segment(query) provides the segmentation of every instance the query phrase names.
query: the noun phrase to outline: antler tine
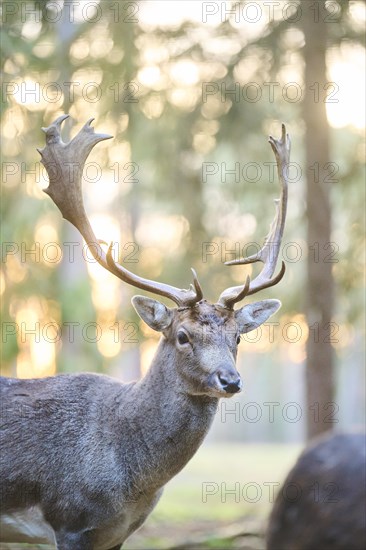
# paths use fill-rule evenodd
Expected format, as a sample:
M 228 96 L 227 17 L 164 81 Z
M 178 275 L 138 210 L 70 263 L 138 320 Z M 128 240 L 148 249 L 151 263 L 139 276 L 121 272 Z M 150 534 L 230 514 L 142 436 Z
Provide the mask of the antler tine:
M 106 243 L 96 237 L 85 212 L 82 194 L 82 175 L 85 162 L 92 148 L 100 141 L 113 137 L 106 134 L 96 134 L 91 124 L 93 119 L 88 120 L 78 134 L 68 143 L 62 142 L 60 130 L 62 124 L 70 115 L 63 115 L 58 118 L 49 127 L 41 129 L 46 133 L 46 145 L 42 150 L 38 149 L 49 177 L 49 187 L 44 190 L 52 199 L 60 211 L 63 217 L 72 223 L 78 230 L 85 240 L 93 256 L 100 265 L 124 281 L 136 287 L 171 299 L 179 306 L 191 306 L 202 299 L 202 292 L 195 271 L 193 283 L 188 290 L 175 288 L 176 287 L 137 276 L 115 261 L 112 256 L 112 243 L 106 254 L 100 245 Z
M 219 305 L 232 309 L 234 304 L 242 299 L 246 295 L 250 295 L 276 284 L 281 280 L 284 275 L 286 267 L 283 260 L 279 274 L 273 277 L 279 254 L 285 223 L 287 207 L 288 189 L 288 168 L 290 156 L 290 149 L 291 143 L 284 124 L 282 124 L 282 133 L 281 137 L 278 141 L 270 135 L 269 142 L 275 155 L 277 165 L 278 175 L 281 186 L 281 194 L 280 199 L 275 199 L 276 211 L 275 217 L 271 225 L 263 246 L 258 253 L 251 256 L 236 260 L 226 262 L 225 265 L 237 265 L 248 264 L 261 261 L 264 265 L 258 276 L 251 282 L 247 292 L 243 297 L 243 286 L 230 287 L 221 294 L 218 303 Z

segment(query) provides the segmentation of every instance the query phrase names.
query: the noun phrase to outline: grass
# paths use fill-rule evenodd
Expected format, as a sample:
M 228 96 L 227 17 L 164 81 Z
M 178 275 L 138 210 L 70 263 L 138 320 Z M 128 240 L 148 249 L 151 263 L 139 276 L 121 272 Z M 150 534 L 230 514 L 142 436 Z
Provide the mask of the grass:
M 183 471 L 168 484 L 161 499 L 153 513 L 152 517 L 157 520 L 164 521 L 170 521 L 179 520 L 188 521 L 196 519 L 209 520 L 235 520 L 247 514 L 261 516 L 267 513 L 270 506 L 270 488 L 268 483 L 280 483 L 299 453 L 299 446 L 252 445 L 234 444 L 208 444 L 203 446 Z

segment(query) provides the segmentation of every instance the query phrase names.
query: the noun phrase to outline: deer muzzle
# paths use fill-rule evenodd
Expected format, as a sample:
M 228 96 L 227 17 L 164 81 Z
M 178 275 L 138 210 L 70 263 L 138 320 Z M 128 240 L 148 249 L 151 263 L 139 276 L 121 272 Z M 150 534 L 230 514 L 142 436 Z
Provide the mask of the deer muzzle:
M 216 375 L 217 381 L 219 388 L 228 394 L 234 394 L 240 392 L 242 388 L 242 380 L 239 374 L 234 367 L 228 367 L 222 366 L 218 371 Z

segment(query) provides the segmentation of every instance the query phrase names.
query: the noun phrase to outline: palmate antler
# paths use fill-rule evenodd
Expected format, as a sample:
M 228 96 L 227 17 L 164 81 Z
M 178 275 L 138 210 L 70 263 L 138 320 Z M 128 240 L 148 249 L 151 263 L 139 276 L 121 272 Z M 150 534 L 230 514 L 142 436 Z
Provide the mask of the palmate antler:
M 85 212 L 82 195 L 82 175 L 85 162 L 92 148 L 99 142 L 113 137 L 106 134 L 96 134 L 91 126 L 92 118 L 87 122 L 76 136 L 69 143 L 64 143 L 61 138 L 60 131 L 61 124 L 67 119 L 69 115 L 62 115 L 47 128 L 42 128 L 46 135 L 46 145 L 42 150 L 38 150 L 42 157 L 42 161 L 48 173 L 49 179 L 49 186 L 45 191 L 52 199 L 61 212 L 62 216 L 73 224 L 79 231 L 85 240 L 93 256 L 99 264 L 124 281 L 136 287 L 171 299 L 179 306 L 189 307 L 202 299 L 203 295 L 196 273 L 193 269 L 193 283 L 188 290 L 181 289 L 162 283 L 150 280 L 137 276 L 115 261 L 112 256 L 112 242 L 106 255 L 100 244 L 105 242 L 97 239 L 95 235 Z
M 74 138 L 68 144 L 62 141 L 60 133 L 61 125 L 70 115 L 62 115 L 47 128 L 42 128 L 46 135 L 46 146 L 39 152 L 49 177 L 49 187 L 44 191 L 51 197 L 63 216 L 77 228 L 85 240 L 93 256 L 99 264 L 122 280 L 133 286 L 171 299 L 180 307 L 192 307 L 203 298 L 203 293 L 196 274 L 192 268 L 193 282 L 187 290 L 147 279 L 134 274 L 112 259 L 112 242 L 106 254 L 100 245 L 106 242 L 96 238 L 85 211 L 82 194 L 82 175 L 85 162 L 93 147 L 99 142 L 113 137 L 106 134 L 96 134 L 91 126 L 92 118 L 88 121 Z M 276 284 L 282 279 L 285 271 L 284 261 L 278 275 L 272 279 L 278 258 L 285 222 L 287 203 L 287 174 L 289 162 L 290 141 L 283 124 L 281 140 L 268 138 L 276 157 L 279 178 L 282 190 L 280 199 L 276 201 L 277 213 L 261 250 L 256 255 L 225 263 L 228 265 L 253 263 L 259 261 L 265 265 L 259 275 L 252 282 L 248 276 L 245 285 L 230 287 L 221 294 L 217 305 L 229 309 L 246 296 Z
M 277 140 L 270 136 L 269 141 L 276 158 L 279 179 L 281 186 L 281 194 L 280 199 L 275 199 L 276 209 L 276 214 L 266 238 L 263 246 L 257 254 L 241 259 L 226 262 L 226 265 L 233 265 L 248 264 L 256 262 L 261 262 L 265 265 L 257 277 L 251 282 L 248 276 L 245 286 L 237 286 L 226 289 L 220 296 L 217 304 L 232 310 L 234 304 L 241 300 L 246 296 L 253 294 L 263 289 L 277 284 L 282 278 L 285 272 L 285 264 L 282 260 L 282 265 L 278 275 L 272 278 L 277 262 L 285 223 L 287 207 L 288 187 L 288 172 L 290 156 L 290 139 L 286 131 L 285 125 L 282 123 L 282 132 L 281 139 Z

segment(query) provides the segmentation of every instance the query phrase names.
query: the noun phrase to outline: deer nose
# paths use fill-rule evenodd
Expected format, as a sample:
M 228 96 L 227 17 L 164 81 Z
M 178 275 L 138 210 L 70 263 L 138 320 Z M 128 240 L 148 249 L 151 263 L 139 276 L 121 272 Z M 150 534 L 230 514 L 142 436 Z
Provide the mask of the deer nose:
M 242 381 L 240 377 L 236 374 L 235 376 L 225 375 L 219 374 L 218 378 L 221 385 L 225 392 L 230 393 L 236 393 L 240 391 L 242 387 Z

